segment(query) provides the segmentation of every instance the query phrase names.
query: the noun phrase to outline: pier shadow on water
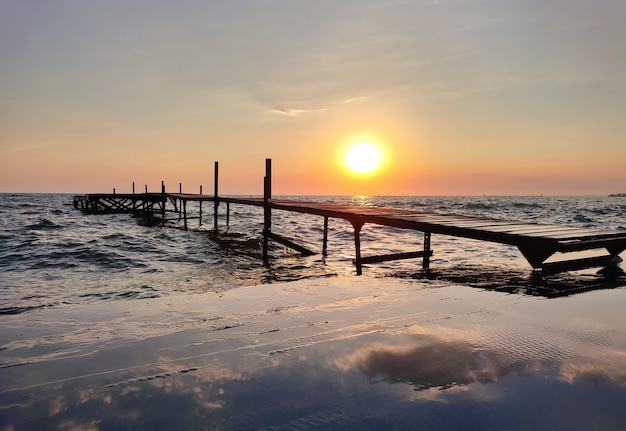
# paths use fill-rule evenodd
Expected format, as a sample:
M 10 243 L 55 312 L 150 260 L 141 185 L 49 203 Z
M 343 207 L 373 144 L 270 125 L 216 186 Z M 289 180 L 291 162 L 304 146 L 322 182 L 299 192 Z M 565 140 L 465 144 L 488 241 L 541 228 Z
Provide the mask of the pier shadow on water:
M 620 267 L 605 268 L 586 272 L 573 272 L 548 275 L 543 275 L 538 271 L 525 271 L 517 269 L 505 269 L 500 266 L 496 267 L 477 265 L 460 265 L 446 268 L 423 271 L 397 271 L 389 276 L 413 279 L 446 281 L 471 287 L 493 291 L 550 298 L 563 297 L 597 290 L 614 289 L 626 286 L 626 272 Z

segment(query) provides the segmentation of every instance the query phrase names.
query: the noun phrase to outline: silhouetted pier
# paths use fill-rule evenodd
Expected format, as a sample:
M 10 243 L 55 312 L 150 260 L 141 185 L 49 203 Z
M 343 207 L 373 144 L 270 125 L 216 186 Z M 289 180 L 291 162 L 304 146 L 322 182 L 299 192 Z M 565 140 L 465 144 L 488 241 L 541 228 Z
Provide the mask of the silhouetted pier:
M 316 215 L 324 218 L 322 254 L 326 256 L 328 239 L 328 222 L 329 218 L 342 219 L 350 222 L 354 230 L 355 258 L 356 274 L 362 274 L 362 265 L 392 260 L 422 258 L 422 269 L 429 270 L 432 253 L 431 234 L 440 234 L 511 245 L 516 246 L 532 267 L 546 274 L 596 267 L 609 267 L 618 265 L 622 260 L 619 255 L 626 249 L 626 232 L 559 225 L 553 225 L 501 220 L 492 218 L 442 214 L 400 209 L 356 206 L 273 199 L 271 189 L 271 159 L 267 159 L 263 197 L 224 197 L 218 195 L 218 162 L 215 163 L 214 195 L 200 194 L 184 193 L 180 184 L 178 193 L 166 192 L 163 182 L 160 193 L 134 193 L 126 194 L 89 194 L 74 197 L 74 207 L 90 214 L 113 213 L 132 213 L 149 217 L 163 226 L 169 221 L 182 221 L 186 230 L 190 220 L 196 219 L 202 224 L 202 203 L 213 203 L 214 234 L 218 235 L 218 206 L 223 202 L 226 206 L 226 224 L 229 224 L 231 204 L 262 207 L 264 220 L 263 239 L 263 264 L 269 264 L 269 240 L 275 241 L 305 255 L 316 253 L 272 231 L 272 211 L 277 210 Z M 417 251 L 373 256 L 362 256 L 360 234 L 362 227 L 367 223 L 378 225 L 418 231 L 423 233 L 422 247 Z M 605 249 L 608 254 L 546 263 L 547 259 L 556 253 L 566 253 Z M 187 202 L 198 202 L 200 214 L 192 217 L 187 214 Z

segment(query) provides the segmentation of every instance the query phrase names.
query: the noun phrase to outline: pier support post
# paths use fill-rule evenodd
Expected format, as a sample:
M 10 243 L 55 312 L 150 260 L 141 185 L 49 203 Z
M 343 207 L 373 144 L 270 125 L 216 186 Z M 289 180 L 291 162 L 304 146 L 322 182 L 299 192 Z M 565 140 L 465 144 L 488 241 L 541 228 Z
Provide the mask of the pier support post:
M 161 205 L 162 227 L 163 226 L 165 225 L 165 209 L 167 200 L 165 193 L 165 186 L 164 181 L 162 181 L 161 194 L 162 194 Z
M 187 230 L 188 230 L 187 219 L 187 213 L 186 206 L 187 200 L 185 199 L 181 201 L 181 207 L 183 212 L 184 224 L 184 229 Z
M 354 262 L 356 267 L 356 275 L 358 276 L 362 275 L 361 247 L 360 242 L 360 231 L 364 223 L 360 220 L 351 220 L 351 223 L 354 229 L 355 249 L 355 258 Z
M 133 215 L 136 215 L 136 204 L 137 200 L 135 196 L 135 183 L 133 180 L 132 185 L 132 192 L 133 196 L 132 201 L 132 211 Z
M 219 203 L 218 192 L 218 180 L 219 164 L 216 160 L 214 163 L 214 231 L 216 238 L 218 233 L 218 207 Z
M 183 211 L 182 204 L 183 202 L 181 197 L 181 201 L 179 204 L 178 211 L 179 215 L 178 219 L 179 221 L 181 220 Z M 182 194 L 182 183 L 183 182 L 179 183 L 179 194 Z M 174 205 L 176 209 L 177 204 L 176 206 L 177 198 L 175 201 L 174 199 Z
M 227 202 L 226 205 L 226 225 L 229 226 L 229 222 L 230 208 L 230 202 Z
M 423 259 L 422 266 L 423 270 L 429 270 L 430 258 L 431 253 L 430 251 L 430 247 L 431 233 L 429 232 L 424 232 Z
M 327 255 L 327 250 L 328 230 L 328 216 L 324 216 L 323 237 L 322 257 L 326 257 Z
M 269 266 L 269 258 L 268 254 L 269 244 L 269 238 L 271 231 L 271 209 L 269 200 L 271 199 L 271 159 L 267 158 L 266 161 L 266 173 L 264 179 L 264 219 L 263 242 L 263 262 L 265 266 Z
M 202 200 L 200 200 L 199 203 L 199 226 L 203 225 L 202 224 Z M 202 195 L 203 189 L 202 190 L 202 185 L 200 185 L 200 195 Z

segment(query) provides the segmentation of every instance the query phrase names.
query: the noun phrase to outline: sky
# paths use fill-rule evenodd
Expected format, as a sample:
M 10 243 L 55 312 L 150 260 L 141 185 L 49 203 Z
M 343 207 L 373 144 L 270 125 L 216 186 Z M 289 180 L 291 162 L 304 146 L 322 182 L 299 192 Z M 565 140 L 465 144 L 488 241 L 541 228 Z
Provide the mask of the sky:
M 626 1 L 620 0 L 217 0 L 190 1 L 140 0 L 0 0 L 0 192 L 130 192 L 134 180 L 138 189 L 160 190 L 161 180 L 170 191 L 198 192 L 201 185 L 212 194 L 214 161 L 218 161 L 220 194 L 262 194 L 265 158 L 272 158 L 274 195 L 602 195 L 626 191 Z M 358 176 L 347 172 L 341 157 L 348 144 L 365 137 L 376 142 L 385 155 L 382 167 L 374 175 Z

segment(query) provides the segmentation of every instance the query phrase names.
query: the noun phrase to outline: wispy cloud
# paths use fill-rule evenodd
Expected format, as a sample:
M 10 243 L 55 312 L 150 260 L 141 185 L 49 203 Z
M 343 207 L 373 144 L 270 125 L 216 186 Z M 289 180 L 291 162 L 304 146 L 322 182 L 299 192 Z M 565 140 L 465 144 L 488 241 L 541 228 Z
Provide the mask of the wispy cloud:
M 356 97 L 345 99 L 339 102 L 339 103 L 346 104 L 357 102 L 369 99 L 371 97 L 367 96 L 360 96 Z
M 312 110 L 296 109 L 274 109 L 270 111 L 281 115 L 292 116 L 297 116 L 311 111 Z
M 328 103 L 327 107 L 319 108 L 301 109 L 281 108 L 277 108 L 271 109 L 272 113 L 281 115 L 290 116 L 294 117 L 311 113 L 327 111 L 331 110 L 339 105 L 355 103 L 360 102 L 366 100 L 370 98 L 370 96 L 358 96 L 337 101 L 333 101 Z
M 14 154 L 39 151 L 51 144 L 44 142 L 39 142 L 25 143 L 19 142 L 14 144 L 9 144 L 0 148 L 0 154 L 5 155 L 10 155 Z
M 291 116 L 298 116 L 310 113 L 325 111 L 326 111 L 330 108 L 319 108 L 317 109 L 272 109 L 271 112 L 274 113 L 282 115 Z

